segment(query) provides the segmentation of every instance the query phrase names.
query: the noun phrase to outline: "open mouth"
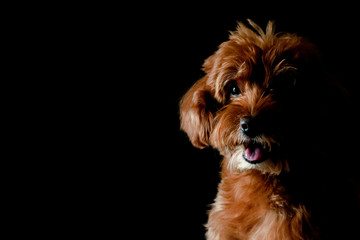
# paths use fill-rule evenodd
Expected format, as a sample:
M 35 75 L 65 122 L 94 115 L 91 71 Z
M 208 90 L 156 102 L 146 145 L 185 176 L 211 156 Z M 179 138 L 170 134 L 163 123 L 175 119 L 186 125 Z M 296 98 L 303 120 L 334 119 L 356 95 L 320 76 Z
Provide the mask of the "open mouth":
M 248 143 L 244 143 L 245 150 L 243 154 L 243 158 L 248 162 L 252 164 L 255 164 L 260 163 L 268 158 L 269 153 L 269 149 L 266 145 L 254 142 L 246 142 Z

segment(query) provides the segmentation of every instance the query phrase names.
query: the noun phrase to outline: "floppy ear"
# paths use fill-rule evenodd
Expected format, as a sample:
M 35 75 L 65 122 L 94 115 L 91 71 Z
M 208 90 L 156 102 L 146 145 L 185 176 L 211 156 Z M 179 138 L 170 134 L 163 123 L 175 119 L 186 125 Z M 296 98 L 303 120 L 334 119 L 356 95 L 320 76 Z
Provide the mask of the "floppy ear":
M 212 128 L 213 119 L 213 115 L 212 110 L 216 104 L 211 95 L 210 87 L 206 85 L 207 75 L 193 85 L 191 89 L 185 94 L 180 103 L 180 113 L 181 129 L 186 132 L 190 140 L 195 147 L 202 148 L 209 146 L 209 139 Z

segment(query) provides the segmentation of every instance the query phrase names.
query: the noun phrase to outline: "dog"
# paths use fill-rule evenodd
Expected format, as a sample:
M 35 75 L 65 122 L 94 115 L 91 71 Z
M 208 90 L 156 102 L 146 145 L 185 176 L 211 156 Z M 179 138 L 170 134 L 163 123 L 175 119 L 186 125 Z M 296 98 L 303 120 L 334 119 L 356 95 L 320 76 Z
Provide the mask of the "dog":
M 304 37 L 288 33 L 275 33 L 275 22 L 269 21 L 265 31 L 249 19 L 247 25 L 239 21 L 236 31 L 230 32 L 229 40 L 221 44 L 215 53 L 205 60 L 203 67 L 205 75 L 190 88 L 180 101 L 180 120 L 181 128 L 188 136 L 192 144 L 198 148 L 211 147 L 218 150 L 223 157 L 218 192 L 210 211 L 206 229 L 206 238 L 210 240 L 251 239 L 348 239 L 356 228 L 359 220 L 351 220 L 351 214 L 355 215 L 359 213 L 356 195 L 351 191 L 347 174 L 341 161 L 345 161 L 349 156 L 344 141 L 349 123 L 345 119 L 349 110 L 346 90 L 332 77 L 325 72 L 321 55 L 316 46 Z

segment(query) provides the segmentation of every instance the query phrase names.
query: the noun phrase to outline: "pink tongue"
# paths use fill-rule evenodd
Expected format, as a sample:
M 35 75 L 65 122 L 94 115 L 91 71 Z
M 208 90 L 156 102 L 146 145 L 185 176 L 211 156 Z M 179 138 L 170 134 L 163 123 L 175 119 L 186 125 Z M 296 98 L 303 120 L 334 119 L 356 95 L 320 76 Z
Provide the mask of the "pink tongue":
M 254 150 L 253 148 L 253 152 L 252 149 L 248 148 L 246 148 L 244 155 L 245 158 L 249 161 L 255 161 L 259 160 L 262 156 L 262 154 L 261 150 L 257 147 L 256 146 Z

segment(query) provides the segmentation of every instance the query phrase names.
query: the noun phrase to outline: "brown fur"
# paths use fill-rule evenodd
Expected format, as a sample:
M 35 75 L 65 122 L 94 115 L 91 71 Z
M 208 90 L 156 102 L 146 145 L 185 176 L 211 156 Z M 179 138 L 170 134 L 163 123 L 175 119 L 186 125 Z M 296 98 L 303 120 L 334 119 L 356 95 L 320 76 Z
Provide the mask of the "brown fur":
M 311 204 L 311 194 L 316 194 L 324 180 L 307 180 L 317 175 L 320 170 L 328 171 L 334 167 L 336 163 L 329 160 L 326 149 L 335 149 L 337 134 L 332 132 L 330 138 L 324 135 L 335 122 L 332 116 L 335 107 L 339 113 L 343 102 L 336 97 L 340 88 L 327 78 L 321 68 L 320 55 L 313 44 L 294 34 L 275 34 L 273 22 L 269 22 L 266 32 L 249 20 L 252 30 L 240 22 L 237 31 L 231 33 L 230 39 L 222 44 L 216 52 L 205 61 L 203 70 L 206 74 L 185 94 L 180 104 L 181 127 L 188 135 L 193 145 L 200 148 L 211 146 L 219 150 L 224 157 L 218 193 L 209 215 L 206 237 L 211 240 L 250 239 L 320 239 L 319 228 L 312 219 Z M 250 141 L 269 153 L 265 161 L 255 164 L 246 162 L 244 156 L 246 145 Z M 261 133 L 249 140 L 240 130 L 240 121 L 245 116 L 249 116 L 256 120 Z M 227 87 L 235 82 L 241 91 L 239 95 L 229 95 Z M 304 116 L 310 116 L 310 120 L 304 120 Z M 296 86 L 293 90 L 292 85 L 296 80 Z M 323 158 L 328 158 L 324 165 Z M 298 176 L 305 176 L 299 181 Z
M 311 228 L 309 221 L 309 214 L 303 205 L 296 206 L 289 204 L 289 198 L 284 189 L 276 179 L 266 174 L 262 174 L 256 170 L 248 170 L 237 175 L 231 174 L 225 170 L 222 176 L 222 181 L 219 186 L 219 192 L 209 216 L 207 239 L 313 239 L 309 236 L 316 236 L 316 234 Z

